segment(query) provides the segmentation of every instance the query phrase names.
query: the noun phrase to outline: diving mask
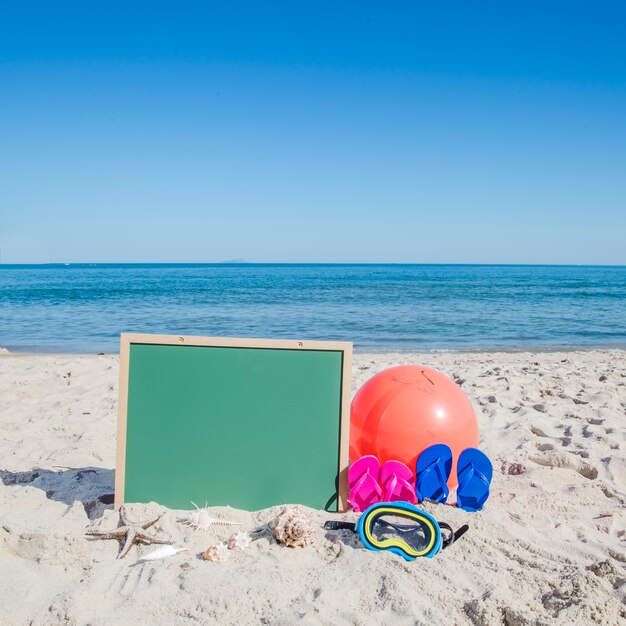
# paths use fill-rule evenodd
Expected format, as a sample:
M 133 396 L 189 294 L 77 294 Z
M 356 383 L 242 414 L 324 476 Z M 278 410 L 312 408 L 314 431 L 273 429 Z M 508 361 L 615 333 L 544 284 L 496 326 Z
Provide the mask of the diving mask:
M 363 545 L 372 551 L 388 550 L 408 560 L 413 560 L 418 557 L 431 558 L 440 551 L 450 545 L 470 528 L 466 524 L 454 532 L 447 523 L 439 522 L 430 514 L 407 502 L 383 502 L 372 505 L 364 511 L 356 524 L 338 521 L 327 521 L 323 527 L 328 530 L 348 529 L 358 533 Z

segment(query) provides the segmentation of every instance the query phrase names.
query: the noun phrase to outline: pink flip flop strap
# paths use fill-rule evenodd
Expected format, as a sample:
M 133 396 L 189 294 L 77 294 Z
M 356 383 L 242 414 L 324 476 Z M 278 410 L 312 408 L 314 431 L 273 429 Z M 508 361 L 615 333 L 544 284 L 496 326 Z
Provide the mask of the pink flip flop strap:
M 349 501 L 355 511 L 360 512 L 375 502 L 379 502 L 382 494 L 381 488 L 377 481 L 370 473 L 368 468 L 365 473 L 360 477 L 350 490 Z
M 385 489 L 385 501 L 396 501 L 401 500 L 411 502 L 415 502 L 416 497 L 414 490 L 409 482 L 405 479 L 400 477 L 394 472 L 384 485 Z

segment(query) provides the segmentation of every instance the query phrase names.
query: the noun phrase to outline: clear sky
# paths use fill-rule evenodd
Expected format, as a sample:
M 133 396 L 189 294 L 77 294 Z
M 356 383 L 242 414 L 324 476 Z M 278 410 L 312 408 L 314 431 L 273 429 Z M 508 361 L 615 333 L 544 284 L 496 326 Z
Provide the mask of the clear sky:
M 24 2 L 0 4 L 0 249 L 2 262 L 216 262 L 233 259 L 263 262 L 441 262 L 626 264 L 626 3 L 620 2 L 292 2 Z

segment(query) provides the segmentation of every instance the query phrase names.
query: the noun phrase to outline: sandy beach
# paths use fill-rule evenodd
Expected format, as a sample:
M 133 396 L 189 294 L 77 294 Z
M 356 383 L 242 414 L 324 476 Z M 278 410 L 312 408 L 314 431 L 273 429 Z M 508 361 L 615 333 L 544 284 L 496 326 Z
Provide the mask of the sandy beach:
M 119 543 L 86 538 L 87 528 L 113 529 L 119 516 L 102 496 L 113 492 L 119 359 L 116 355 L 0 354 L 0 596 L 3 625 L 162 624 L 449 624 L 498 625 L 624 623 L 626 614 L 626 352 L 597 350 L 575 352 L 434 354 L 355 354 L 352 394 L 373 374 L 393 365 L 421 363 L 439 369 L 460 383 L 478 415 L 482 448 L 494 462 L 493 492 L 483 511 L 472 514 L 444 505 L 424 504 L 434 516 L 455 526 L 468 522 L 471 530 L 457 543 L 433 558 L 406 562 L 394 554 L 367 552 L 350 534 L 325 532 L 321 525 L 329 518 L 356 519 L 353 513 L 340 515 L 308 510 L 317 528 L 312 546 L 287 550 L 262 529 L 282 508 L 251 512 L 216 507 L 215 514 L 239 521 L 243 530 L 261 529 L 251 547 L 221 563 L 203 562 L 198 553 L 230 533 L 197 532 L 179 522 L 185 512 L 165 509 L 157 504 L 127 506 L 129 518 L 138 522 L 164 513 L 151 532 L 189 550 L 161 561 L 137 562 L 156 546 L 133 547 L 126 559 L 116 560 Z

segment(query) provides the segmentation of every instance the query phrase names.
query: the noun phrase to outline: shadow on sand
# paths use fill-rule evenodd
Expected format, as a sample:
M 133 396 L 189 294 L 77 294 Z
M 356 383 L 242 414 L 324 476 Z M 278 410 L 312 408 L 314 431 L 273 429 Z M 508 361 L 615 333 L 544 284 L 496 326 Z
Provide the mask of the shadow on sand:
M 5 486 L 14 487 L 31 486 L 44 491 L 48 499 L 60 502 L 69 506 L 77 501 L 81 502 L 89 519 L 96 519 L 101 517 L 107 508 L 113 508 L 114 484 L 115 470 L 95 467 L 85 467 L 83 468 L 61 468 L 57 471 L 48 469 L 35 468 L 29 471 L 21 472 L 13 472 L 5 470 L 0 470 L 0 478 Z

